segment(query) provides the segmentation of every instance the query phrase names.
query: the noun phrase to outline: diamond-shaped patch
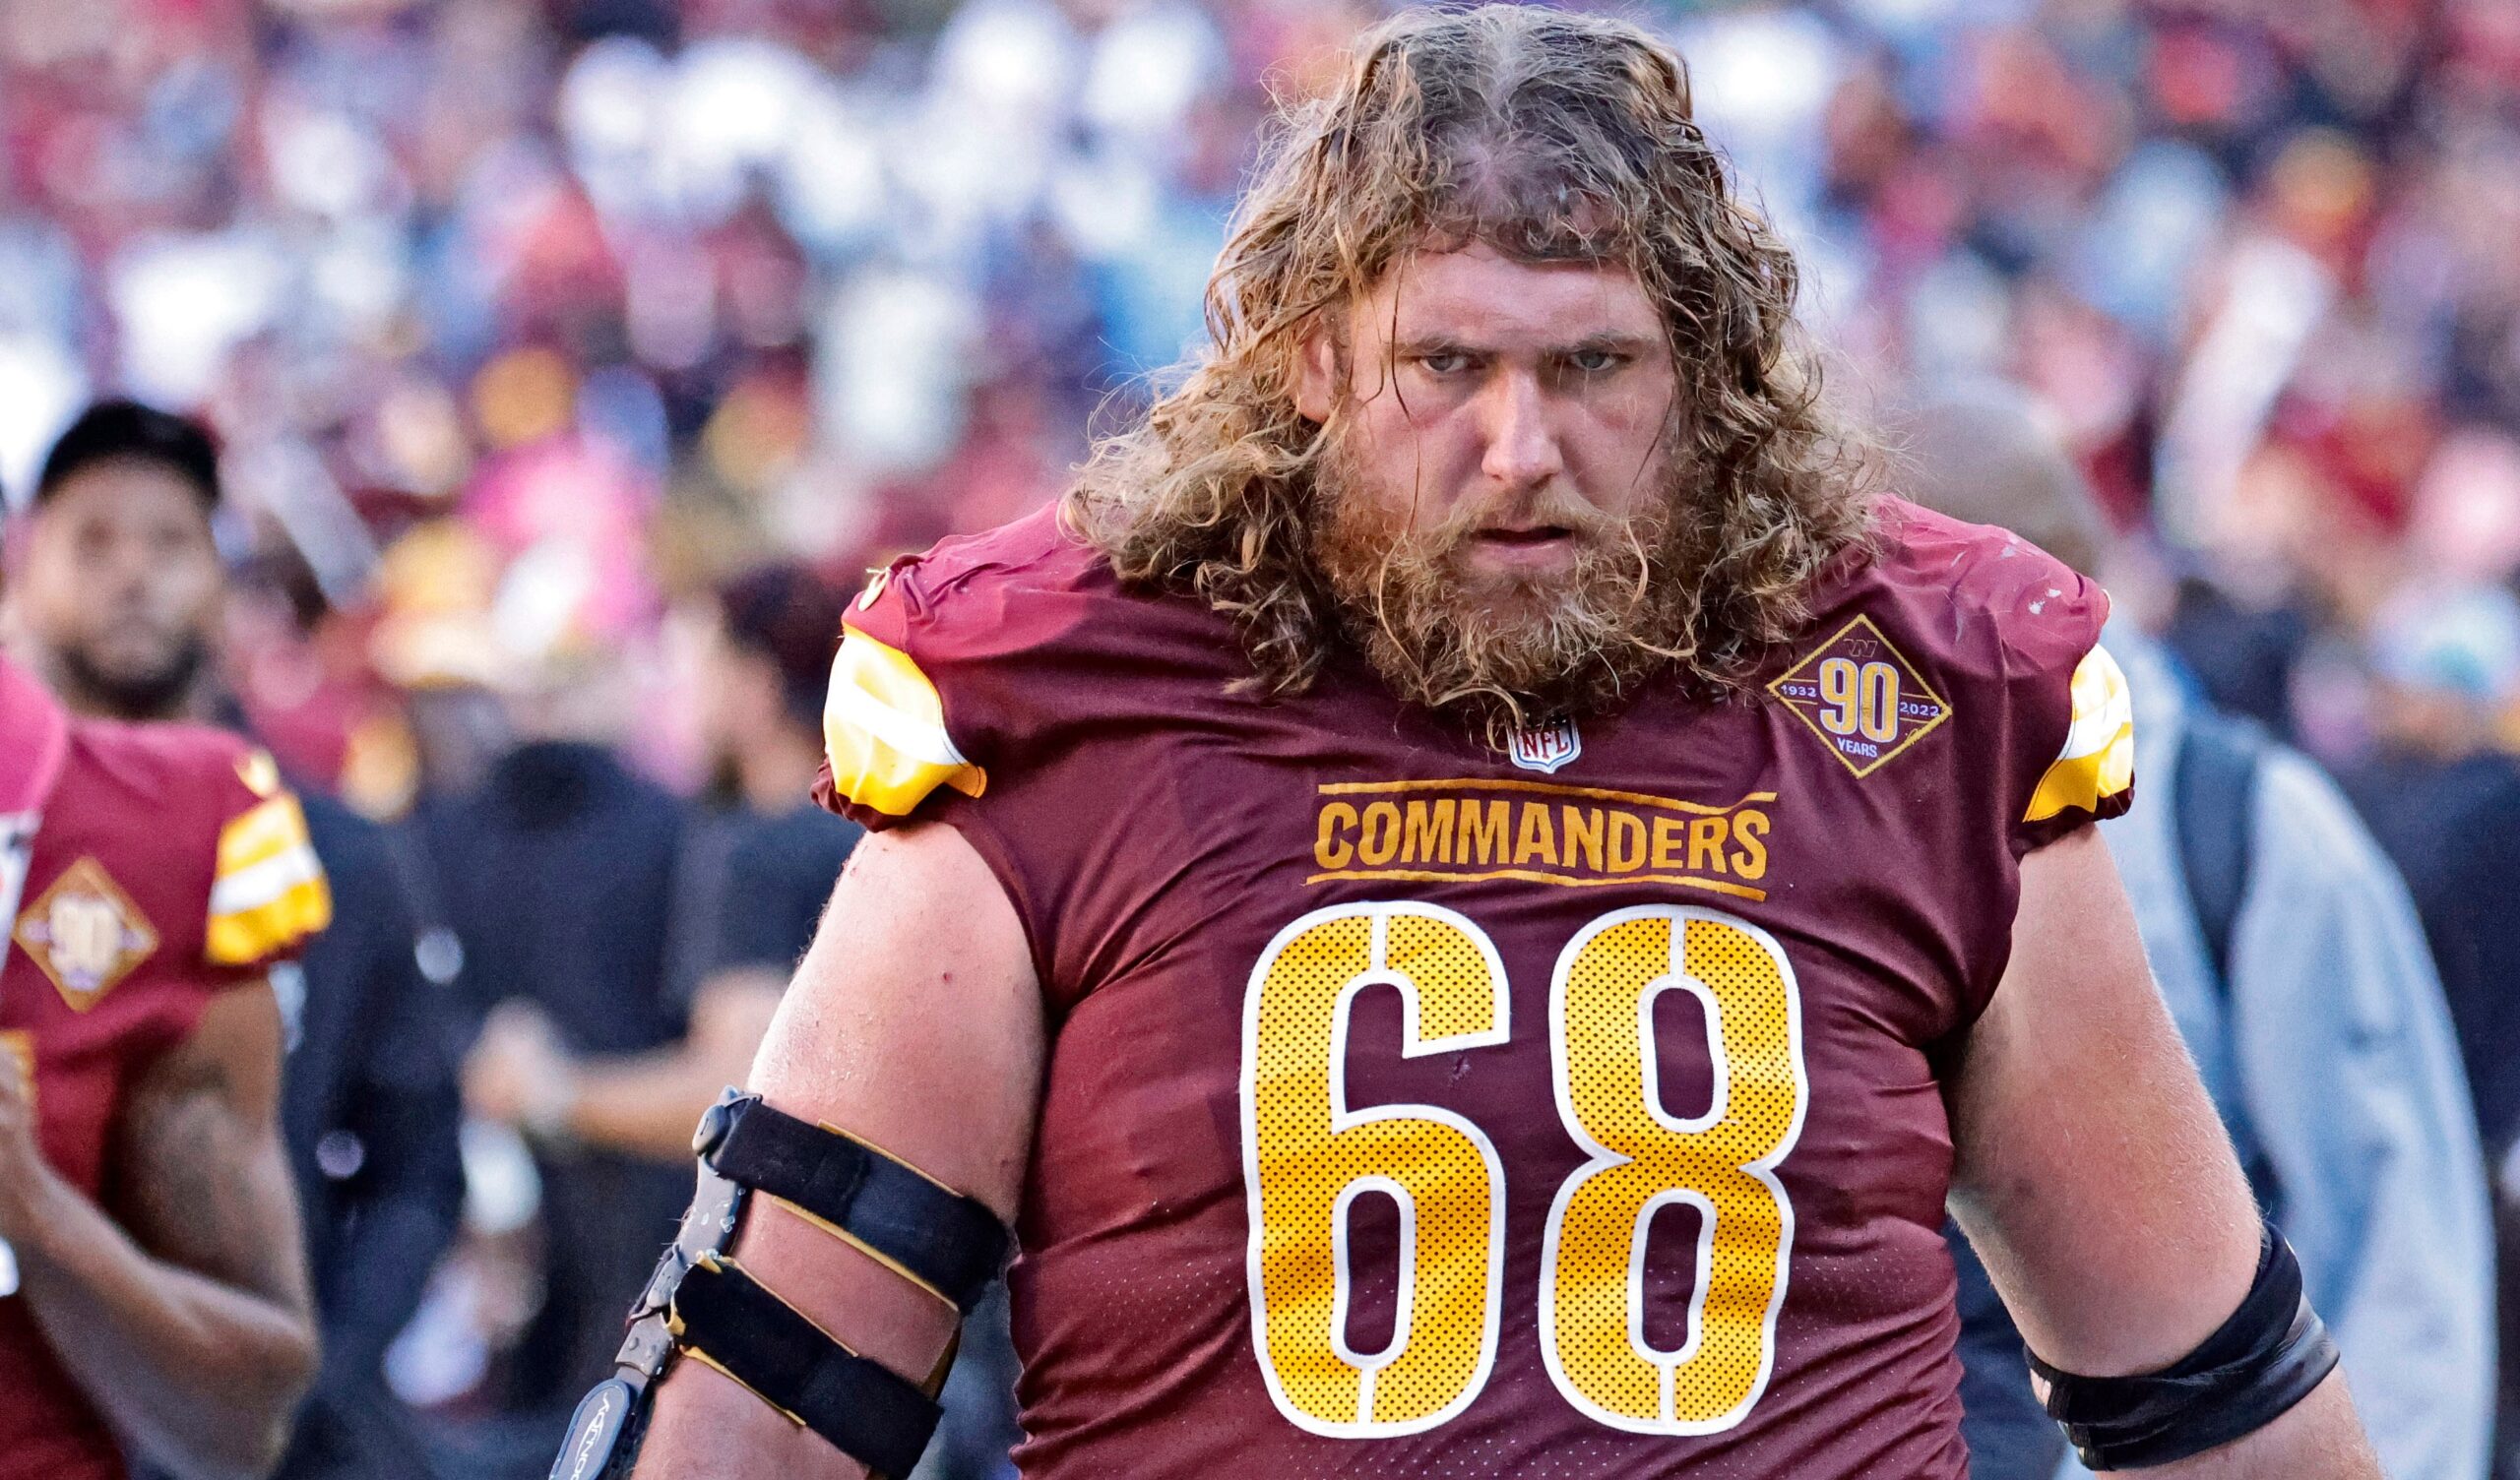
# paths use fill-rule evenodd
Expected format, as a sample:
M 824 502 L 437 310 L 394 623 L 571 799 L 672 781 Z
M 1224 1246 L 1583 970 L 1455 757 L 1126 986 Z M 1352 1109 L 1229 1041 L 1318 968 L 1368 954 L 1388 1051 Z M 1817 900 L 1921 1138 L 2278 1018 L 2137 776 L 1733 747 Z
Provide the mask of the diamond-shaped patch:
M 1858 777 L 1866 776 L 1949 718 L 1950 708 L 1867 616 L 1858 616 L 1772 683 L 1769 691 L 1796 714 Z
M 94 859 L 83 857 L 62 872 L 45 892 L 19 915 L 14 934 L 19 947 L 40 967 L 72 1010 L 84 1013 L 157 950 L 159 937 L 138 907 Z

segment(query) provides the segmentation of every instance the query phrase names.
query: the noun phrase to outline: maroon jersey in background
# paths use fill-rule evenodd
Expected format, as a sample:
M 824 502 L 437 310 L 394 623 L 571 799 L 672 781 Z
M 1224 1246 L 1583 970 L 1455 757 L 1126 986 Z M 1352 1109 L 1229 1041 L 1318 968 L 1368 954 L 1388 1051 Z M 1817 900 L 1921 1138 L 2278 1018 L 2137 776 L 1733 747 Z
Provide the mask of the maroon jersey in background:
M 1029 936 L 1054 1032 L 1013 1279 L 1029 1478 L 1401 1475 L 1958 1477 L 1966 1468 L 1957 1427 L 1952 1273 L 1939 1235 L 1952 1153 L 1939 1075 L 2006 964 L 2021 853 L 2128 802 L 2131 738 L 2122 683 L 2096 643 L 2108 606 L 2100 590 L 2016 538 L 1886 501 L 1876 553 L 1824 581 L 1806 637 L 1772 659 L 1749 700 L 1710 704 L 1659 685 L 1619 714 L 1525 731 L 1502 756 L 1398 703 L 1354 660 L 1280 703 L 1228 692 L 1247 670 L 1228 622 L 1185 599 L 1128 591 L 1047 514 L 894 566 L 850 613 L 828 716 L 835 806 L 872 829 L 929 817 L 961 830 L 1004 884 Z
M 126 725 L 66 717 L 32 677 L 0 657 L 0 766 L 15 774 L 45 750 L 58 756 L 58 769 L 45 795 L 8 800 L 38 814 L 29 864 L 0 968 L 0 1049 L 31 1065 L 39 1141 L 46 1160 L 79 1191 L 100 1201 L 109 1195 L 111 1139 L 126 1093 L 157 1057 L 186 1039 L 216 992 L 257 979 L 329 921 L 330 896 L 295 799 L 280 787 L 271 761 L 224 732 L 171 724 Z M 117 1445 L 97 1413 L 53 1358 L 22 1298 L 0 1299 L 0 1480 L 108 1480 L 126 1473 Z

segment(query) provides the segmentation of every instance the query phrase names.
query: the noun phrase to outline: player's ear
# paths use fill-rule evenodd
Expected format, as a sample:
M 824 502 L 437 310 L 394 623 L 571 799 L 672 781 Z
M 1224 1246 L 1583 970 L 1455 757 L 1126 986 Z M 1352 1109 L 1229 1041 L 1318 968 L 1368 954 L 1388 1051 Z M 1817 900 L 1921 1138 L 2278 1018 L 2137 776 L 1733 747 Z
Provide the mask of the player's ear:
M 1293 396 L 1296 413 L 1315 424 L 1326 423 L 1339 399 L 1342 359 L 1333 333 L 1323 317 L 1316 315 L 1297 337 L 1293 370 Z

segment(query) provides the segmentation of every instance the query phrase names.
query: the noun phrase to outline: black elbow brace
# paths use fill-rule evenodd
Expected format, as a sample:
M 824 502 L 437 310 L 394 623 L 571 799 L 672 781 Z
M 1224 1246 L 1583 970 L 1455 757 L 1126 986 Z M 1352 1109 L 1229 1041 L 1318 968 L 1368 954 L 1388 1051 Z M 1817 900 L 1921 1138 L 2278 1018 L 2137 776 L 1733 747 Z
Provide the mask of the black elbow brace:
M 986 1206 L 950 1190 L 872 1145 L 772 1110 L 757 1097 L 729 1089 L 705 1116 L 693 1142 L 700 1161 L 698 1189 L 677 1236 L 634 1309 L 613 1376 L 579 1404 L 550 1480 L 619 1480 L 634 1463 L 655 1384 L 678 1355 L 712 1366 L 882 1477 L 905 1475 L 922 1454 L 941 1414 L 928 1389 L 855 1354 L 724 1257 L 753 1192 L 769 1196 L 957 1309 L 967 1313 L 1001 1270 L 1013 1241 Z
M 2044 1406 L 2064 1430 L 2085 1465 L 2096 1471 L 2163 1466 L 2239 1439 L 2274 1421 L 2311 1391 L 2338 1365 L 2339 1352 L 2304 1295 L 2300 1269 L 2290 1246 L 2269 1226 L 2263 1231 L 2261 1254 L 2252 1287 L 2236 1312 L 2185 1359 L 2159 1373 L 2113 1378 L 2091 1378 L 2065 1373 L 2031 1355 L 2028 1362 L 2043 1390 Z

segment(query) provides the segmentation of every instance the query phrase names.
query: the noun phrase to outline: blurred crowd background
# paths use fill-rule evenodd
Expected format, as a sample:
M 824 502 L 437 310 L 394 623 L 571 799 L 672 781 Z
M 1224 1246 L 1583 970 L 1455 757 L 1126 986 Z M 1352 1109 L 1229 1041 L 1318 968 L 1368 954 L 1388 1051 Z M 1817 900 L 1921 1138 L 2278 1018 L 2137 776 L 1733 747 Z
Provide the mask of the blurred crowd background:
M 846 592 L 888 556 L 1024 513 L 1056 494 L 1097 420 L 1126 408 L 1200 336 L 1200 291 L 1273 93 L 1304 94 L 1377 7 L 1341 0 L 15 0 L 0 7 L 0 485 L 23 501 L 51 439 L 94 398 L 116 393 L 199 416 L 217 431 L 227 497 L 220 543 L 235 579 L 222 670 L 238 715 L 300 780 L 386 826 L 449 1074 L 469 1057 L 463 1225 L 418 1258 L 380 1359 L 423 1454 L 447 1474 L 540 1473 L 553 1426 L 617 1332 L 618 1312 L 689 1183 L 664 1135 L 572 1124 L 535 1076 L 600 1061 L 699 1084 L 727 1060 L 693 1018 L 747 847 L 724 818 L 778 822 L 795 758 L 742 752 L 782 709 L 810 746 L 813 682 Z M 2504 0 L 1841 0 L 1623 8 L 1681 44 L 1705 123 L 1805 255 L 1807 315 L 1854 408 L 1967 380 L 2026 387 L 2145 557 L 2117 594 L 2186 657 L 2208 690 L 2333 767 L 2406 873 L 2448 987 L 2489 1157 L 2520 1123 L 2520 5 Z M 790 830 L 769 866 L 821 885 L 845 840 Z M 379 1175 L 354 1138 L 318 1167 L 337 1182 Z M 939 1468 L 991 1474 L 986 1433 Z

